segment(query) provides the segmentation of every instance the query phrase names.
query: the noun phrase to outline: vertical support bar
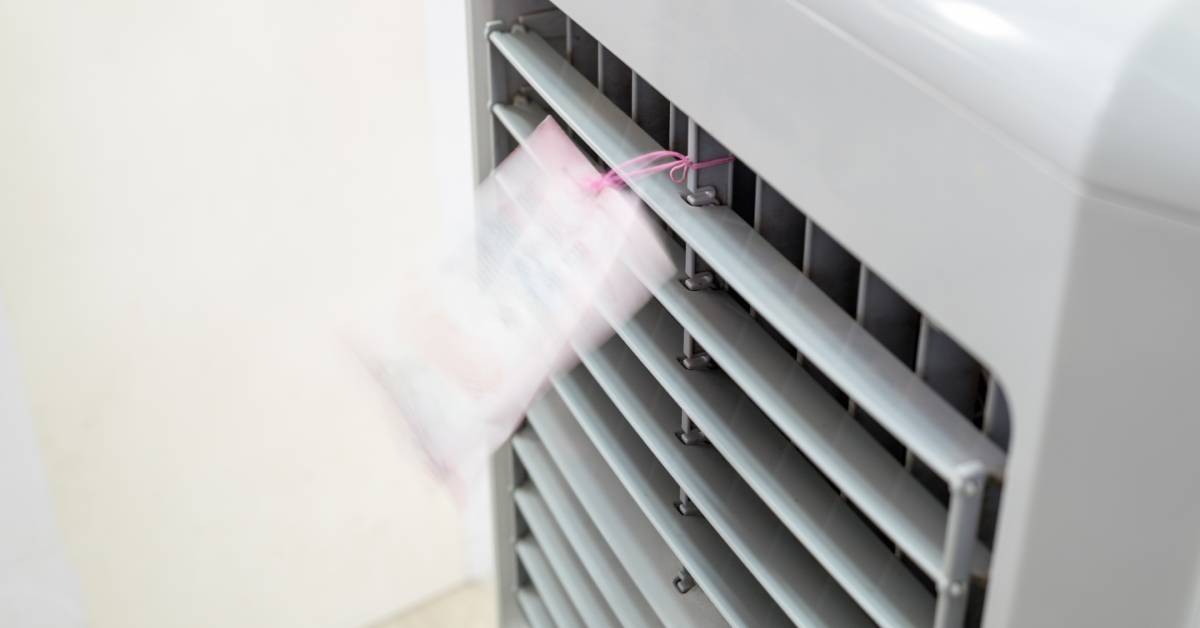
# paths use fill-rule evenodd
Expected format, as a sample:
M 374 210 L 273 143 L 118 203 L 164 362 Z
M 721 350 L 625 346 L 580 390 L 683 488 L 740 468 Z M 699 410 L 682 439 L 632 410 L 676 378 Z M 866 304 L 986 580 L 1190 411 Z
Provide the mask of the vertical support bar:
M 520 612 L 516 604 L 517 592 L 526 577 L 519 566 L 515 551 L 515 544 L 518 537 L 515 508 L 512 497 L 515 486 L 514 456 L 510 441 L 506 441 L 492 456 L 491 465 L 493 535 L 494 559 L 498 585 L 496 589 L 499 626 L 518 626 Z
M 1008 403 L 1003 391 L 994 375 L 989 374 L 983 417 L 983 431 L 994 442 L 1007 452 L 1011 429 Z M 983 510 L 979 532 L 980 540 L 989 548 L 993 547 L 996 533 L 1001 502 L 1002 485 L 993 479 L 986 484 L 983 500 Z
M 681 440 L 686 443 L 700 440 L 700 430 L 694 425 L 686 411 L 681 410 L 680 435 Z M 698 257 L 690 244 L 685 243 L 684 272 L 685 276 L 689 281 L 695 278 L 697 274 Z M 690 333 L 685 328 L 683 331 L 681 360 L 688 360 L 694 357 L 697 352 L 697 344 Z M 679 490 L 680 500 L 680 513 L 692 503 L 681 486 Z
M 945 579 L 938 583 L 938 597 L 935 612 L 934 628 L 961 628 L 965 617 L 970 589 L 969 578 L 973 552 L 976 542 L 983 499 L 985 476 L 981 469 L 966 476 L 961 482 L 951 488 L 951 492 L 945 541 L 943 572 Z
M 566 21 L 565 42 L 566 57 L 571 66 L 581 73 L 591 84 L 598 85 L 598 71 L 599 61 L 597 40 L 586 31 L 576 22 L 567 17 Z M 564 125 L 568 136 L 578 141 L 575 131 L 568 125 Z M 594 157 L 590 150 L 584 150 L 590 159 Z M 599 162 L 598 157 L 592 161 Z
M 492 523 L 495 571 L 497 575 L 496 606 L 500 626 L 513 627 L 522 624 L 522 613 L 517 603 L 519 587 L 528 582 L 528 576 L 516 557 L 515 546 L 519 532 L 515 506 L 512 497 L 516 484 L 518 470 L 510 441 L 505 441 L 491 457 Z M 487 107 L 491 152 L 488 170 L 494 169 L 515 147 L 515 141 L 491 113 L 494 104 L 509 102 L 519 84 L 514 72 L 500 52 L 490 43 L 489 34 L 506 28 L 505 21 L 493 20 L 484 24 L 483 43 L 487 51 L 488 97 Z
M 910 368 L 915 368 L 922 316 L 909 302 L 880 277 L 863 265 L 860 272 L 856 314 L 857 321 L 898 358 Z
M 685 113 L 672 102 L 669 111 L 668 150 L 681 151 L 685 149 L 688 143 L 690 121 Z M 694 277 L 696 268 L 696 255 L 690 244 L 684 243 L 685 249 L 684 270 L 686 277 L 690 278 Z M 687 512 L 685 508 L 697 509 L 681 486 L 678 487 L 679 501 L 677 507 L 681 513 Z M 686 329 L 683 333 L 683 358 L 693 357 L 694 351 L 694 341 Z M 686 412 L 681 412 L 681 436 L 691 433 L 695 428 Z
M 753 228 L 770 244 L 798 269 L 802 267 L 805 236 L 806 216 L 789 202 L 762 177 L 756 175 L 755 180 L 754 203 L 752 221 Z M 760 325 L 782 346 L 790 353 L 795 353 L 795 347 L 788 341 L 766 321 L 760 321 Z
M 672 151 L 685 152 L 688 142 L 688 131 L 690 124 L 687 114 L 679 109 L 674 103 L 670 103 L 670 108 L 669 131 L 669 140 L 667 148 Z
M 863 264 L 860 269 L 856 311 L 856 318 L 860 325 L 877 339 L 911 369 L 915 367 L 921 320 L 921 314 L 887 283 Z M 850 410 L 855 419 L 898 460 L 905 461 L 906 449 L 890 432 L 880 426 L 875 419 L 859 407 L 851 399 Z
M 851 315 L 855 313 L 859 284 L 859 261 L 808 217 L 806 226 L 802 268 L 805 275 L 846 312 Z M 849 407 L 850 400 L 847 394 L 842 391 L 823 373 L 805 360 L 804 367 L 840 404 Z
M 859 261 L 838 243 L 835 239 L 810 220 L 804 248 L 803 272 L 835 302 L 850 315 L 855 315 L 859 283 Z
M 803 247 L 802 272 L 830 298 L 848 313 L 853 314 L 859 290 L 859 273 L 861 266 L 858 260 L 810 218 L 806 218 L 805 241 Z M 840 404 L 847 407 L 851 413 L 855 410 L 854 402 L 834 382 L 812 363 L 799 356 L 804 369 Z M 844 493 L 839 489 L 838 493 L 844 497 Z
M 757 194 L 759 190 L 757 174 L 744 162 L 737 160 L 732 163 L 731 174 L 731 189 L 729 195 L 729 205 L 733 212 L 749 224 L 753 225 L 756 217 Z
M 566 36 L 567 32 L 567 21 L 565 16 L 559 9 L 547 9 L 518 15 L 516 23 L 532 32 L 536 33 L 546 41 L 551 47 L 562 51 L 565 57 L 567 50 Z
M 923 317 L 920 327 L 915 370 L 919 377 L 969 421 L 979 426 L 982 421 L 983 373 L 982 366 L 949 336 L 937 328 L 927 317 Z M 925 464 L 909 452 L 906 456 L 906 465 L 917 479 L 945 504 L 950 497 L 945 482 Z
M 984 405 L 982 429 L 991 440 L 1001 448 L 1007 451 L 1009 443 L 1011 427 L 1011 422 L 1007 400 L 995 377 L 989 374 L 987 381 L 987 391 Z
M 711 187 L 714 193 L 705 203 L 712 204 L 728 199 L 732 184 L 732 168 L 730 163 L 700 170 L 689 170 L 686 184 L 687 189 L 691 194 L 688 198 L 695 198 L 695 193 L 703 187 Z M 687 120 L 687 155 L 693 161 L 704 161 L 728 155 L 728 151 L 718 142 L 697 125 L 694 120 Z M 684 271 L 686 276 L 685 284 L 691 289 L 695 288 L 694 281 L 698 281 L 698 275 L 706 275 L 706 280 L 700 283 L 706 288 L 715 286 L 712 272 L 697 255 L 689 243 L 685 243 Z M 704 440 L 686 412 L 681 412 L 681 437 L 685 443 L 690 444 Z M 682 343 L 683 353 L 682 357 L 685 362 L 697 355 L 701 350 L 688 331 L 684 329 Z M 676 109 L 672 107 L 671 125 L 670 132 L 672 139 L 677 141 L 681 120 Z M 692 502 L 680 486 L 680 513 Z
M 510 71 L 506 60 L 498 50 L 490 44 L 489 36 L 492 32 L 504 30 L 505 23 L 498 20 L 485 23 L 484 40 L 489 52 L 488 57 L 489 94 L 487 106 L 489 113 L 495 104 L 508 102 L 511 90 L 509 78 Z M 489 115 L 492 150 L 492 170 L 514 149 L 513 140 L 493 115 Z
M 609 50 L 602 45 L 598 45 L 598 54 L 597 83 L 600 91 L 622 110 L 627 115 L 632 115 L 632 85 L 633 81 L 632 70 Z
M 582 28 L 579 24 L 568 18 L 566 30 L 566 45 L 567 57 L 572 66 L 582 74 L 593 84 L 598 84 L 597 77 L 599 61 L 598 56 L 598 44 L 595 38 Z
M 732 186 L 732 164 L 723 164 L 700 170 L 688 170 L 686 185 L 688 191 L 693 195 L 703 188 L 711 188 L 713 194 L 705 204 L 719 204 L 729 199 Z M 694 162 L 716 159 L 729 155 L 728 150 L 692 120 L 688 119 L 687 124 L 687 156 Z M 689 243 L 685 243 L 685 274 L 690 279 L 701 273 L 712 273 L 711 269 L 697 255 Z M 692 357 L 696 348 L 691 336 L 685 329 L 684 334 L 684 358 Z M 678 121 L 673 119 L 672 135 L 678 132 Z M 690 420 L 685 415 L 684 420 L 685 428 L 690 424 Z
M 661 147 L 668 147 L 670 140 L 671 104 L 664 96 L 642 77 L 635 72 L 631 76 L 632 118 L 635 124 L 641 128 Z M 663 219 L 647 207 L 642 207 L 648 216 L 665 230 L 669 229 Z
M 985 392 L 985 380 L 982 366 L 954 340 L 926 318 L 921 324 L 919 358 L 917 367 L 918 373 L 934 391 L 976 426 L 981 426 Z
M 754 172 L 752 178 L 751 213 L 748 221 L 756 234 L 762 235 L 764 207 L 762 200 L 764 189 L 765 181 Z M 736 170 L 735 170 L 734 183 L 734 195 L 737 200 L 735 204 L 740 205 L 745 203 L 746 192 L 743 188 L 744 184 L 740 181 Z M 780 336 L 765 321 L 759 320 L 760 324 L 765 328 L 770 330 L 772 337 L 778 340 Z M 748 303 L 744 303 L 752 319 L 760 319 L 757 311 Z M 735 168 L 739 165 L 735 162 Z
M 948 504 L 949 497 L 948 488 L 935 473 L 914 456 L 911 450 L 906 450 L 904 463 L 907 470 L 915 476 L 917 480 L 927 487 L 943 504 Z M 922 316 L 919 331 L 918 348 L 914 370 L 918 377 L 927 382 L 927 375 L 929 371 L 929 356 L 931 352 L 933 328 L 931 323 L 926 317 Z
M 686 443 L 692 440 L 699 440 L 699 432 L 685 410 L 681 410 L 679 439 Z M 697 513 L 698 509 L 687 494 L 681 484 L 678 488 L 679 501 L 676 505 L 677 511 L 684 515 L 691 515 Z M 685 244 L 684 274 L 689 280 L 695 276 L 697 258 L 694 250 L 690 244 Z M 682 359 L 689 359 L 695 356 L 695 342 L 690 333 L 684 328 L 682 342 Z M 679 590 L 678 578 L 675 586 Z M 680 589 L 681 594 L 687 590 Z
M 670 128 L 671 106 L 667 99 L 643 78 L 633 72 L 632 79 L 632 117 L 634 122 L 656 141 L 659 146 L 668 147 L 670 143 Z
M 803 266 L 806 216 L 790 203 L 766 181 L 757 176 L 756 181 L 755 203 L 753 222 L 754 229 L 778 251 L 799 269 Z
M 714 187 L 716 194 L 716 203 L 720 204 L 728 202 L 732 188 L 733 164 L 723 164 L 700 170 L 692 170 L 688 171 L 687 186 L 689 191 L 694 192 L 705 187 Z M 731 153 L 693 120 L 689 119 L 687 130 L 688 149 L 687 154 L 690 159 L 697 162 L 727 157 Z

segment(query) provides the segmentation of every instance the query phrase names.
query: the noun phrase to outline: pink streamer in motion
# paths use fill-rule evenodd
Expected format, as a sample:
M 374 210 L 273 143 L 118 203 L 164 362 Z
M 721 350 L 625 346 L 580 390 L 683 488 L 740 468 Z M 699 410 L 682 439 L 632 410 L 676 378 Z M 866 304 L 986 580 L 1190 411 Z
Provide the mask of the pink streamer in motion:
M 682 184 L 686 177 L 688 170 L 698 170 L 735 161 L 733 156 L 727 156 L 700 162 L 695 162 L 685 155 L 676 151 L 658 150 L 640 155 L 617 165 L 608 172 L 592 180 L 588 185 L 589 189 L 594 192 L 599 192 L 608 187 L 618 187 L 626 184 L 632 179 L 668 170 L 668 175 L 673 182 Z M 663 159 L 669 159 L 669 162 L 652 163 Z

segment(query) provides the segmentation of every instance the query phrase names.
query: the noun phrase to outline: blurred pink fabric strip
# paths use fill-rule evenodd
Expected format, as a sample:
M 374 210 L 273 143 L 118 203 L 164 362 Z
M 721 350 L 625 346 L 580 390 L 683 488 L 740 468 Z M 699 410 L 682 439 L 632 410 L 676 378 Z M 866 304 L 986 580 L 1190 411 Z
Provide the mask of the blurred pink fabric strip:
M 584 352 L 609 337 L 612 327 L 633 315 L 650 297 L 649 289 L 628 270 L 637 267 L 639 277 L 666 282 L 676 271 L 661 242 L 662 230 L 651 221 L 635 195 L 616 183 L 595 184 L 609 175 L 601 175 L 552 118 L 547 118 L 477 187 L 472 228 L 451 229 L 442 257 L 406 278 L 406 301 L 383 332 L 359 343 L 359 351 L 390 394 L 405 425 L 437 473 L 460 494 L 480 476 L 491 452 L 513 432 L 550 376 L 578 361 L 573 348 Z M 665 152 L 644 155 L 626 166 L 625 176 L 640 176 L 670 169 L 679 178 L 694 165 L 680 154 Z

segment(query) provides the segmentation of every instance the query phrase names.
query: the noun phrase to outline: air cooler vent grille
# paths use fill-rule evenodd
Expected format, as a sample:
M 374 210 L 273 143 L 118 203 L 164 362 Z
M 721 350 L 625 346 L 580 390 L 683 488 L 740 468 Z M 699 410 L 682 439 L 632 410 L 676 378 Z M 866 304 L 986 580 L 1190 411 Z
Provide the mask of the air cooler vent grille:
M 979 625 L 1010 429 L 1007 406 L 1001 389 L 980 362 L 863 262 L 739 160 L 729 165 L 692 172 L 683 189 L 661 176 L 638 181 L 632 186 L 668 232 L 679 271 L 675 281 L 649 287 L 656 298 L 602 347 L 588 354 L 529 410 L 527 425 L 513 440 L 516 485 L 510 507 L 518 522 L 516 603 L 531 626 L 817 626 L 958 627 Z M 501 160 L 547 114 L 556 116 L 599 165 L 610 165 L 651 150 L 671 147 L 699 161 L 731 154 L 737 138 L 722 143 L 583 29 L 556 10 L 489 27 L 495 158 Z M 713 192 L 716 204 L 695 203 L 697 191 Z

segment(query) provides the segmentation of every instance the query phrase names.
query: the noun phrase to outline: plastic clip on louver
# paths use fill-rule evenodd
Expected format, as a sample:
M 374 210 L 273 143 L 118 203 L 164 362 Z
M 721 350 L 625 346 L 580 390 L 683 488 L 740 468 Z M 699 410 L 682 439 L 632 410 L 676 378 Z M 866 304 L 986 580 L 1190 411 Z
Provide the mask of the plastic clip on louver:
M 375 334 L 361 351 L 389 392 L 438 475 L 460 493 L 486 463 L 488 454 L 511 434 L 550 374 L 576 361 L 572 348 L 593 347 L 611 333 L 606 317 L 628 318 L 649 299 L 649 292 L 628 274 L 624 261 L 668 279 L 675 271 L 655 231 L 631 192 L 593 184 L 601 175 L 551 118 L 547 119 L 477 188 L 474 239 L 459 235 L 473 230 L 455 228 L 441 258 L 413 279 L 412 296 L 382 334 Z M 605 319 L 592 307 L 602 301 Z

